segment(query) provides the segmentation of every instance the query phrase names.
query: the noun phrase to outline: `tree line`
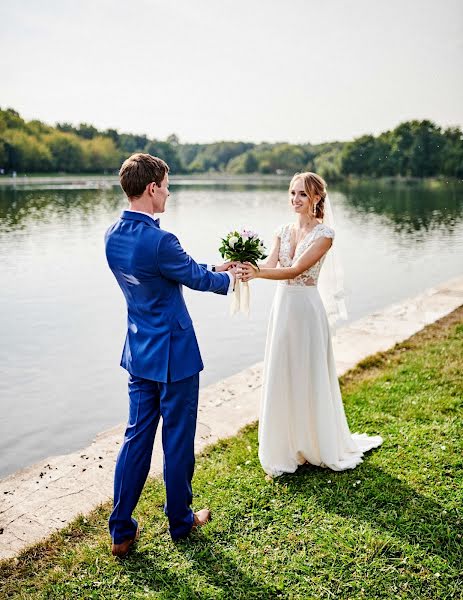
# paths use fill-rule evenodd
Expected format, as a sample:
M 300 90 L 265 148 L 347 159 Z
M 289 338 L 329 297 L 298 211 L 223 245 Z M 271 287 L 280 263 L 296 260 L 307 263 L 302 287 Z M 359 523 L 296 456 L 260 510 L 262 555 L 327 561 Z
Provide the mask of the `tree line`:
M 366 134 L 352 141 L 315 144 L 220 142 L 205 144 L 182 144 L 175 134 L 164 140 L 151 139 L 146 136 L 119 132 L 115 129 L 100 130 L 86 123 L 75 126 L 68 123 L 61 123 L 51 126 L 38 120 L 26 121 L 14 109 L 0 109 L 0 168 L 5 173 L 115 173 L 125 158 L 135 152 L 146 152 L 163 158 L 170 166 L 173 173 L 177 173 L 284 174 L 291 174 L 297 171 L 312 170 L 332 181 L 348 176 L 395 177 L 429 177 L 436 176 L 463 178 L 463 137 L 461 128 L 455 127 L 445 129 L 428 120 L 403 122 L 394 129 L 375 136 Z

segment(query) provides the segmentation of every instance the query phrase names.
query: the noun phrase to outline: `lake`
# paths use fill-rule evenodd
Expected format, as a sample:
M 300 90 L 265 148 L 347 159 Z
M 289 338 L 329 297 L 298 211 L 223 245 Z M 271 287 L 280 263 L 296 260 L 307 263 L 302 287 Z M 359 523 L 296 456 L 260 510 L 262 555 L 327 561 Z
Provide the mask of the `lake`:
M 0 477 L 50 455 L 66 453 L 86 446 L 97 433 L 127 419 L 126 373 L 118 366 L 126 328 L 125 303 L 105 260 L 102 235 L 127 204 L 119 187 L 81 188 L 70 185 L 0 187 L 0 311 L 1 319 L 0 360 L 2 374 L 0 380 Z M 463 184 L 450 184 L 434 189 L 418 186 L 367 184 L 354 186 L 340 185 L 329 190 L 336 217 L 336 244 L 343 261 L 349 320 L 354 320 L 384 306 L 401 300 L 463 272 Z M 185 249 L 200 262 L 220 262 L 218 250 L 221 235 L 243 223 L 259 231 L 269 246 L 278 225 L 292 220 L 285 186 L 279 183 L 261 185 L 205 184 L 180 181 L 171 185 L 171 196 L 160 226 L 177 234 Z M 185 295 L 196 330 L 206 368 L 201 375 L 202 387 L 243 369 L 263 359 L 266 325 L 275 285 L 271 282 L 252 281 L 251 317 L 229 317 L 229 298 L 186 290 Z

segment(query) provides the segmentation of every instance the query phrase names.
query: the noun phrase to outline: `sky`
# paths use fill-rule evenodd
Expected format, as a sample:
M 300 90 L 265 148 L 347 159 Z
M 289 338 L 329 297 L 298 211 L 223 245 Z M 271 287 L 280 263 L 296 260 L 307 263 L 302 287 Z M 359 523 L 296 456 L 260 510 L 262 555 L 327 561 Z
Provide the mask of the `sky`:
M 206 142 L 231 140 L 303 143 L 351 139 L 362 134 L 377 134 L 410 119 L 430 119 L 442 126 L 463 126 L 463 1 L 459 0 L 138 0 L 0 0 L 0 108 L 14 107 L 26 119 L 39 119 L 53 125 L 57 122 L 90 123 L 101 129 L 111 128 L 161 139 L 175 132 L 182 142 Z

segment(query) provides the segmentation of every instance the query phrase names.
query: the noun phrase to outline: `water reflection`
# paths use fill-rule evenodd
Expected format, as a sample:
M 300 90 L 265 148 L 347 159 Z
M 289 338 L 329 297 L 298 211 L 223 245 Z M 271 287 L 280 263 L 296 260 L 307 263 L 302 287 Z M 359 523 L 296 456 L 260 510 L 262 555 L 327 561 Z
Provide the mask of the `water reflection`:
M 329 189 L 332 196 L 353 219 L 369 219 L 373 214 L 383 218 L 383 224 L 400 234 L 409 233 L 428 232 L 445 227 L 450 235 L 455 229 L 457 224 L 463 220 L 463 185 L 451 184 L 433 189 L 420 185 L 380 185 L 371 183 L 352 186 L 340 184 Z M 104 189 L 25 189 L 10 187 L 0 187 L 0 232 L 23 229 L 36 224 L 77 217 L 84 222 L 97 213 L 113 214 L 116 209 L 124 206 L 124 196 L 118 185 Z M 258 185 L 203 183 L 197 182 L 193 185 L 182 183 L 172 185 L 172 209 L 175 210 L 175 194 L 185 191 L 191 191 L 190 197 L 194 202 L 201 191 L 201 207 L 214 202 L 214 193 L 236 193 L 235 200 L 238 204 L 242 192 L 256 192 L 256 199 L 259 203 L 268 191 L 281 193 L 281 202 L 284 203 L 287 187 L 283 181 Z M 182 201 L 188 201 L 188 195 L 182 195 Z M 272 194 L 271 204 L 278 202 Z
M 394 185 L 382 186 L 370 184 L 356 186 L 338 186 L 337 190 L 343 194 L 345 207 L 351 209 L 351 214 L 370 217 L 372 213 L 382 217 L 385 225 L 391 227 L 396 232 L 402 234 L 414 234 L 418 232 L 429 232 L 445 228 L 450 235 L 456 228 L 457 223 L 463 219 L 463 186 L 459 184 L 451 184 L 433 189 L 420 185 L 407 186 L 403 185 Z
M 123 195 L 119 188 L 115 187 L 110 189 L 100 190 L 84 189 L 40 190 L 9 189 L 0 187 L 0 232 L 26 229 L 39 223 L 47 223 L 77 218 L 84 222 L 96 213 L 112 213 L 121 203 Z

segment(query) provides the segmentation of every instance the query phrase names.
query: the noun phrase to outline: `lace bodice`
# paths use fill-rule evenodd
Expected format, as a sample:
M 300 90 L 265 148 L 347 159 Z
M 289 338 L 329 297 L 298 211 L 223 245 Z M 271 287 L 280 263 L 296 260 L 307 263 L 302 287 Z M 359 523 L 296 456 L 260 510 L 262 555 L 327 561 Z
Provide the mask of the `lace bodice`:
M 318 224 L 301 240 L 295 249 L 294 255 L 291 259 L 291 238 L 292 224 L 288 224 L 280 227 L 277 231 L 277 235 L 280 239 L 279 262 L 281 267 L 291 267 L 316 239 L 323 237 L 334 239 L 335 234 L 334 230 L 324 224 Z M 300 286 L 311 285 L 317 285 L 318 279 L 326 254 L 316 263 L 293 280 L 286 280 L 281 283 L 289 285 L 296 285 Z

